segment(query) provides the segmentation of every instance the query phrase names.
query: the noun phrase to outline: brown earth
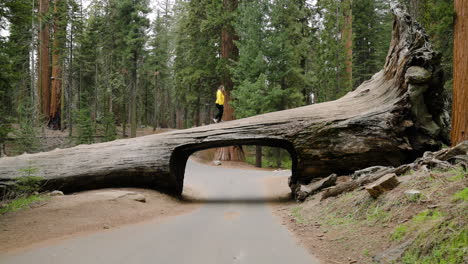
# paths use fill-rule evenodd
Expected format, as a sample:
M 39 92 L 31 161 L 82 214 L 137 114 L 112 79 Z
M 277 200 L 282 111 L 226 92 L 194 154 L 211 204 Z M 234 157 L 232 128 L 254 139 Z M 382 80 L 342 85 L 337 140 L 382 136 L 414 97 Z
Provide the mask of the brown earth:
M 39 244 L 55 243 L 65 238 L 119 227 L 125 225 L 139 223 L 150 220 L 156 222 L 167 221 L 171 217 L 190 212 L 200 206 L 195 203 L 187 203 L 152 190 L 129 188 L 106 189 L 83 192 L 62 196 L 53 196 L 32 204 L 29 208 L 0 215 L 0 252 L 6 252 L 13 251 Z M 184 195 L 188 199 L 197 194 L 190 188 L 184 188 Z M 147 202 L 141 202 L 134 200 L 138 194 L 145 196 Z
M 427 172 L 421 171 L 413 172 L 409 175 L 399 177 L 400 185 L 376 199 L 371 198 L 365 190 L 361 189 L 335 197 L 320 201 L 321 193 L 307 199 L 304 203 L 289 202 L 272 204 L 273 211 L 290 231 L 295 234 L 301 244 L 325 264 L 375 263 L 373 257 L 397 248 L 408 241 L 409 247 L 404 247 L 401 254 L 408 248 L 418 248 L 430 255 L 435 240 L 440 239 L 435 236 L 418 243 L 417 239 L 421 235 L 440 232 L 440 225 L 449 221 L 458 229 L 449 231 L 455 233 L 466 228 L 468 221 L 466 210 L 468 203 L 464 201 L 455 201 L 452 195 L 468 186 L 468 175 L 459 170 L 446 172 L 438 171 Z M 288 192 L 286 185 L 287 177 L 268 178 L 265 185 L 269 192 L 277 192 L 279 188 L 283 188 L 284 193 Z M 421 198 L 412 200 L 405 197 L 404 191 L 415 189 L 421 191 Z M 406 226 L 407 231 L 397 238 L 397 227 Z M 422 217 L 416 222 L 416 216 L 426 213 L 431 217 Z M 381 263 L 391 263 L 385 261 Z M 398 261 L 393 263 L 402 263 Z

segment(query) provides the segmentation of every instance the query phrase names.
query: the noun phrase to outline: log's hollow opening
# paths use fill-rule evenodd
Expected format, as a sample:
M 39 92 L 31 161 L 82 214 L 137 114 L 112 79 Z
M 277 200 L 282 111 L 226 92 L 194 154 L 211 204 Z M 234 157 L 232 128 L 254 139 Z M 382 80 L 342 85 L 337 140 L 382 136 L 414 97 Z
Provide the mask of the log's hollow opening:
M 283 176 L 282 184 L 284 184 L 283 193 L 285 188 L 290 191 L 288 185 L 287 176 L 291 182 L 295 182 L 297 166 L 297 155 L 293 146 L 289 141 L 276 139 L 245 139 L 243 140 L 237 140 L 210 142 L 205 142 L 197 144 L 186 145 L 178 147 L 173 151 L 170 161 L 170 167 L 172 179 L 177 187 L 176 193 L 180 195 L 183 191 L 184 185 L 190 179 L 185 179 L 191 172 L 186 172 L 187 164 L 190 157 L 193 166 L 210 166 L 217 171 L 219 175 L 209 175 L 212 177 L 223 180 L 223 169 L 243 170 L 242 174 L 249 174 L 249 171 L 259 174 L 277 176 Z M 223 165 L 217 166 L 218 160 L 215 156 L 218 148 L 227 147 L 241 148 L 246 162 L 229 162 L 219 161 Z M 263 170 L 260 174 L 259 170 L 255 170 L 255 165 L 260 165 L 257 160 L 261 156 L 261 164 L 262 168 L 269 168 L 272 170 Z M 266 199 L 258 199 L 258 202 L 263 202 L 271 198 L 263 196 Z M 194 186 L 199 187 L 203 190 L 203 186 Z M 256 203 L 256 198 L 251 201 Z M 207 171 L 214 171 L 208 168 Z M 240 176 L 240 180 L 245 179 Z M 209 179 L 206 184 L 209 185 Z M 248 199 L 253 197 L 244 197 Z M 260 156 L 259 151 L 262 151 Z

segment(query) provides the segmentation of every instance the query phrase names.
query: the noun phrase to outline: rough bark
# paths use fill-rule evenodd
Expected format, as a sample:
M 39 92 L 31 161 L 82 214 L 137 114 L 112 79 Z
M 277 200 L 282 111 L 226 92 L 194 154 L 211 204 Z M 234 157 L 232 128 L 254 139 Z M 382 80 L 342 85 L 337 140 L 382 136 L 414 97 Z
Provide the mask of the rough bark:
M 230 60 L 237 60 L 239 53 L 239 51 L 234 42 L 238 38 L 235 33 L 234 29 L 231 25 L 227 25 L 222 29 L 221 40 L 221 58 L 225 60 L 228 65 Z M 226 67 L 222 80 L 222 84 L 225 88 L 225 93 L 224 111 L 222 120 L 227 121 L 234 120 L 234 110 L 230 103 L 230 91 L 232 91 L 234 85 L 228 68 Z M 215 160 L 220 160 L 241 161 L 245 160 L 243 151 L 241 147 L 232 146 L 218 149 L 215 155 Z M 223 6 L 226 12 L 232 14 L 236 9 L 238 4 L 238 0 L 223 0 Z
M 343 27 L 341 31 L 346 52 L 346 58 L 345 62 L 346 66 L 346 77 L 347 81 L 346 84 L 350 87 L 352 87 L 353 80 L 352 77 L 352 69 L 353 61 L 352 63 L 353 53 L 353 46 L 352 48 L 353 40 L 353 34 L 352 25 L 353 21 L 352 16 L 352 0 L 345 0 L 344 10 L 343 14 L 344 18 L 344 23 Z
M 51 84 L 50 107 L 50 111 L 49 116 L 48 127 L 52 129 L 57 130 L 61 129 L 61 125 L 62 87 L 62 71 L 60 54 L 62 46 L 59 35 L 62 29 L 60 25 L 58 10 L 58 6 L 60 1 L 59 0 L 54 2 L 54 34 L 52 54 L 52 69 Z
M 47 14 L 49 11 L 49 0 L 40 0 L 39 5 L 39 32 L 38 36 L 39 46 L 38 54 L 39 60 L 37 89 L 38 91 L 38 100 L 39 98 L 38 106 L 39 110 L 38 113 L 43 117 L 48 117 L 50 112 L 50 58 L 49 49 L 50 37 L 49 32 L 50 28 L 48 22 L 46 20 Z
M 460 0 L 455 0 L 455 6 L 456 18 L 454 32 L 454 59 L 453 94 L 452 117 L 452 125 L 451 138 L 453 146 L 465 140 L 468 140 L 468 58 L 468 1 Z
M 365 82 L 354 91 L 335 101 L 318 104 L 205 126 L 142 137 L 90 145 L 81 145 L 73 148 L 0 159 L 0 181 L 8 181 L 21 176 L 25 168 L 36 168 L 36 176 L 47 178 L 47 186 L 69 191 L 109 186 L 137 186 L 152 187 L 176 194 L 182 192 L 185 167 L 188 157 L 196 151 L 210 148 L 241 145 L 261 145 L 284 148 L 289 151 L 293 163 L 290 184 L 307 184 L 314 178 L 327 176 L 333 173 L 345 175 L 360 169 L 378 165 L 396 167 L 402 164 L 411 162 L 425 151 L 439 149 L 442 143 L 448 140 L 448 125 L 444 109 L 445 101 L 438 54 L 433 51 L 423 30 L 409 15 L 398 6 L 394 10 L 393 38 L 384 69 Z

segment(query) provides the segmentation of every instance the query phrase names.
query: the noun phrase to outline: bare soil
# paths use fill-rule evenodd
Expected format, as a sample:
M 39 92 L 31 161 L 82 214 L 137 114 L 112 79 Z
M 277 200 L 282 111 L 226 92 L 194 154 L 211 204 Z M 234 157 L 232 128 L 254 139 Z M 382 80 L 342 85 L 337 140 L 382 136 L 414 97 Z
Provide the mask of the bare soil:
M 9 252 L 40 244 L 56 242 L 68 237 L 116 228 L 120 226 L 148 221 L 166 221 L 171 217 L 190 212 L 200 206 L 195 203 L 187 203 L 152 190 L 129 188 L 105 189 L 82 192 L 69 195 L 48 197 L 41 201 L 31 204 L 29 208 L 14 212 L 10 212 L 0 216 L 0 252 Z M 188 199 L 197 194 L 190 188 L 184 188 L 184 194 Z M 141 202 L 134 200 L 138 195 L 142 195 L 146 198 L 146 202 Z

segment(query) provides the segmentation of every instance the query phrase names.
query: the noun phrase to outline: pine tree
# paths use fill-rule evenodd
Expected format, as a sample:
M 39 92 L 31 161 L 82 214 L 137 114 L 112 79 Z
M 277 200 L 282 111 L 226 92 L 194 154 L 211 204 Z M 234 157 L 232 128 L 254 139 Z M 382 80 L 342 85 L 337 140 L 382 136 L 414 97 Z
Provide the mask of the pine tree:
M 383 67 L 388 50 L 391 34 L 391 16 L 389 4 L 385 1 L 379 0 L 353 0 L 353 31 L 354 35 L 353 46 L 353 86 L 356 87 L 370 78 Z

